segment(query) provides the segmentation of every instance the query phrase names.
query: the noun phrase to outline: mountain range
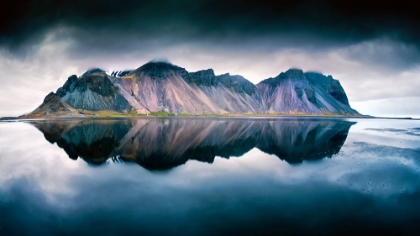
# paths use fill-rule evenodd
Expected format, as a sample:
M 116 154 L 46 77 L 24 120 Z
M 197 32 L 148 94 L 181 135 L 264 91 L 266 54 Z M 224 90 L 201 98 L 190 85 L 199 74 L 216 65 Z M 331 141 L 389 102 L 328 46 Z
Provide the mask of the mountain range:
M 314 72 L 304 72 L 299 69 L 290 69 L 275 77 L 266 79 L 255 85 L 240 75 L 222 74 L 217 76 L 212 69 L 203 70 L 195 72 L 189 72 L 183 68 L 167 62 L 150 62 L 134 70 L 116 71 L 109 74 L 101 69 L 90 69 L 80 76 L 73 75 L 54 93 L 49 93 L 42 103 L 37 109 L 21 118 L 54 117 L 74 117 L 95 115 L 99 112 L 108 112 L 136 114 L 149 114 L 155 112 L 165 112 L 177 115 L 188 114 L 198 115 L 213 114 L 268 114 L 291 115 L 300 114 L 360 116 L 358 112 L 351 108 L 346 94 L 339 81 L 329 76 Z

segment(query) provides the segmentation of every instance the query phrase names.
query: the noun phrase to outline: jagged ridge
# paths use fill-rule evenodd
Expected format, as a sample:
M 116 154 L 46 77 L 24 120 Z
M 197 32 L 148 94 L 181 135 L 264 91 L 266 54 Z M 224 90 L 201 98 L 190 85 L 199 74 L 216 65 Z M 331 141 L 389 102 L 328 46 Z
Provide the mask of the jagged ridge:
M 299 113 L 322 114 L 331 114 L 358 115 L 359 113 L 350 107 L 345 93 L 339 82 L 330 76 L 325 76 L 321 74 L 312 72 L 306 73 L 299 69 L 292 69 L 281 73 L 277 77 L 267 79 L 256 85 L 260 93 L 269 113 Z
M 56 93 L 59 96 L 67 103 L 75 109 L 79 109 L 95 111 L 104 110 L 109 110 L 121 112 L 127 112 L 131 110 L 131 106 L 129 103 L 119 91 L 118 87 L 115 87 L 103 70 L 97 69 L 93 69 L 85 73 L 79 78 L 74 75 L 69 77 L 64 86 L 58 89 Z
M 178 114 L 182 113 L 195 114 L 220 114 L 227 113 L 242 114 L 246 113 L 255 114 L 263 113 L 302 114 L 326 114 L 361 115 L 350 107 L 347 96 L 339 81 L 315 72 L 304 73 L 301 69 L 292 69 L 281 73 L 276 77 L 267 79 L 255 85 L 241 76 L 228 74 L 216 75 L 212 69 L 190 72 L 181 67 L 165 62 L 149 62 L 135 70 L 129 70 L 121 72 L 114 72 L 108 76 L 104 70 L 97 68 L 91 69 L 79 77 L 75 75 L 70 76 L 66 82 L 56 93 L 66 104 L 75 109 L 94 111 L 106 110 L 126 113 L 134 109 L 138 113 L 144 113 L 164 111 Z

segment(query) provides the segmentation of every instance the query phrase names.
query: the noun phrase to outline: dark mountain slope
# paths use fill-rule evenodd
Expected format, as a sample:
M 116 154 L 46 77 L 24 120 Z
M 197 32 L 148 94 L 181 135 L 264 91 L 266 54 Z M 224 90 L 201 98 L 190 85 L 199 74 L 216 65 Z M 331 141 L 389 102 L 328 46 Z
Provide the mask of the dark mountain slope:
M 269 113 L 279 113 L 296 114 L 300 113 L 311 114 L 330 114 L 353 115 L 358 115 L 360 114 L 348 105 L 347 97 L 338 81 L 320 74 L 310 73 L 303 73 L 303 71 L 298 69 L 291 69 L 280 74 L 276 77 L 267 79 L 256 85 L 258 89 Z
M 338 101 L 345 105 L 351 106 L 349 104 L 349 102 L 347 96 L 344 90 L 339 81 L 332 78 L 332 76 L 326 76 L 320 73 L 314 72 L 309 72 L 305 73 L 306 78 L 313 84 L 317 84 L 326 92 L 333 97 Z
M 74 75 L 69 77 L 65 85 L 57 90 L 57 94 L 67 103 L 72 107 L 76 109 L 79 109 L 95 111 L 105 110 L 123 112 L 127 112 L 131 110 L 131 106 L 127 100 L 122 95 L 117 87 L 110 81 L 109 76 L 105 74 L 105 72 L 99 69 L 95 69 L 87 72 L 78 78 Z

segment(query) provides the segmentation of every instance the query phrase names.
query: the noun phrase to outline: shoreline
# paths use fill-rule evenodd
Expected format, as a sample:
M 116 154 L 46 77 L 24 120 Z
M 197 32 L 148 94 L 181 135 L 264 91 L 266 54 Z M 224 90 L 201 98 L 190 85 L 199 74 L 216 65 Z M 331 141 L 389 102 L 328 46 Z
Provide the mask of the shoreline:
M 37 117 L 31 118 L 9 117 L 0 117 L 0 122 L 21 121 L 53 120 L 96 120 L 129 119 L 152 119 L 161 118 L 194 119 L 218 118 L 239 119 L 265 119 L 308 119 L 385 119 L 408 120 L 420 120 L 420 118 L 404 117 L 379 117 L 364 115 L 366 116 L 354 116 L 332 115 L 285 115 L 263 114 L 223 114 L 219 115 L 214 114 L 210 115 L 177 115 L 161 116 L 157 115 L 153 116 L 126 116 L 122 115 L 108 116 L 96 116 L 74 117 Z

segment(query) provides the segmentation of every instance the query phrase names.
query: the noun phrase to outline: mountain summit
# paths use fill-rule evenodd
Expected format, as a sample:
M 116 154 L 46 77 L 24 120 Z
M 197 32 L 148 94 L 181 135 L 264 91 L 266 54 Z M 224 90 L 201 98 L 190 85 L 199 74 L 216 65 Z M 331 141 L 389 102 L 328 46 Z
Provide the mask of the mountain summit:
M 87 113 L 94 114 L 99 111 L 106 111 L 122 113 L 128 113 L 147 114 L 151 112 L 165 112 L 177 114 L 274 114 L 291 115 L 295 114 L 338 115 L 359 116 L 358 112 L 350 107 L 347 96 L 339 81 L 316 72 L 304 72 L 299 69 L 291 69 L 276 76 L 262 81 L 256 85 L 239 75 L 224 74 L 216 75 L 212 69 L 203 70 L 195 72 L 189 72 L 183 68 L 167 62 L 149 62 L 139 68 L 122 72 L 114 72 L 109 75 L 103 70 L 97 68 L 89 70 L 80 77 L 73 75 L 69 77 L 65 84 L 54 93 L 47 95 L 51 98 L 54 94 L 54 100 L 46 99 L 44 103 L 48 102 L 48 107 L 44 104 L 37 108 L 36 114 L 47 114 L 52 117 L 54 109 L 42 110 L 51 107 L 53 101 L 58 101 L 60 106 L 72 111 L 67 115 L 77 114 L 73 111 L 79 111 L 78 115 Z M 66 112 L 60 111 L 56 116 L 66 116 Z M 31 117 L 31 112 L 27 117 Z
M 349 106 L 347 97 L 339 81 L 334 79 L 330 76 L 325 76 L 321 74 L 312 72 L 306 73 L 299 69 L 291 69 L 285 72 L 281 73 L 276 77 L 264 80 L 256 85 L 260 93 L 268 111 L 272 113 L 290 112 L 291 113 L 326 114 L 347 114 L 354 115 L 359 113 Z

